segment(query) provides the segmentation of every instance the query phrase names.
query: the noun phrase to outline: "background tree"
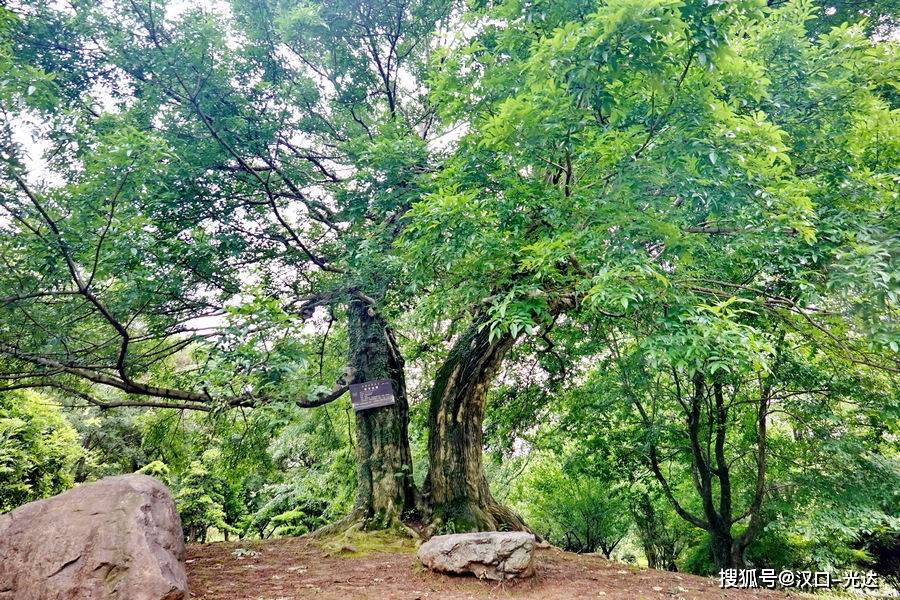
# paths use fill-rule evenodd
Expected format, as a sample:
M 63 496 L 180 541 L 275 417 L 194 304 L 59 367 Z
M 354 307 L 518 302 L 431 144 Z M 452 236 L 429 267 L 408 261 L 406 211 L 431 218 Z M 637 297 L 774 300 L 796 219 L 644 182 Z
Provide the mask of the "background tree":
M 198 460 L 192 461 L 187 471 L 179 479 L 176 484 L 175 499 L 188 542 L 206 542 L 208 529 L 213 526 L 222 531 L 237 531 L 227 520 L 226 504 L 227 500 L 225 491 L 226 483 L 212 472 L 208 463 L 218 459 L 216 450 L 209 450 Z

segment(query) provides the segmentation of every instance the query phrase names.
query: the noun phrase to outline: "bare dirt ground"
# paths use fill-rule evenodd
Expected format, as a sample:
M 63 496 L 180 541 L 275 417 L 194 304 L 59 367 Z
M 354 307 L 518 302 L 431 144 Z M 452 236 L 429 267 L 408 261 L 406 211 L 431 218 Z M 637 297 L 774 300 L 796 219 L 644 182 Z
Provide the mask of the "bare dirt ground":
M 379 545 L 356 545 L 302 538 L 286 538 L 266 542 L 248 541 L 188 546 L 187 562 L 189 586 L 193 600 L 291 600 L 310 599 L 333 600 L 416 600 L 433 599 L 462 600 L 502 599 L 543 600 L 603 599 L 614 600 L 717 600 L 786 599 L 786 594 L 760 590 L 721 590 L 716 580 L 678 573 L 640 569 L 590 556 L 573 554 L 554 549 L 539 549 L 536 557 L 538 573 L 530 579 L 499 584 L 472 578 L 441 575 L 426 570 L 417 562 L 413 543 L 387 540 Z

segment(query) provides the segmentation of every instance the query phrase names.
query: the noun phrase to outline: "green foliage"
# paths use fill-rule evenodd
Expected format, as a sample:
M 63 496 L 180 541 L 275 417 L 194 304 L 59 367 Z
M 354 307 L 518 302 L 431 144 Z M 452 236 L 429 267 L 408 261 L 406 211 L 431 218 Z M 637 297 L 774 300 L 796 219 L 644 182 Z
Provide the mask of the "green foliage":
M 714 576 L 717 572 L 716 566 L 714 562 L 709 540 L 705 538 L 701 543 L 688 550 L 682 564 L 682 569 L 689 573 L 704 576 Z
M 75 463 L 84 456 L 75 431 L 65 418 L 60 407 L 50 398 L 30 391 L 0 393 L 0 512 L 6 512 L 22 504 L 63 492 L 73 485 Z
M 170 472 L 169 467 L 160 461 L 156 460 L 147 464 L 137 471 L 135 473 L 144 474 L 156 478 L 164 482 L 166 481 Z
M 822 563 L 810 563 L 811 551 L 814 551 L 813 544 L 800 536 L 787 534 L 775 527 L 767 527 L 762 532 L 747 549 L 747 560 L 752 564 L 767 568 L 772 568 L 777 571 L 795 568 L 801 565 L 813 567 Z
M 578 552 L 602 552 L 608 559 L 629 530 L 630 523 L 622 490 L 611 487 L 609 478 L 591 477 L 581 474 L 568 474 L 551 459 L 545 459 L 530 469 L 521 483 L 522 488 L 517 494 L 522 498 L 528 520 L 534 528 L 552 543 L 567 550 Z
M 698 565 L 691 565 L 692 555 L 688 555 L 686 561 L 681 562 L 691 545 L 697 541 L 697 531 L 677 515 L 672 506 L 654 485 L 642 482 L 633 484 L 629 492 L 629 506 L 639 542 L 649 566 L 653 568 L 671 570 L 682 570 L 700 575 L 702 568 Z M 704 544 L 705 552 L 702 556 L 705 561 L 711 562 L 708 544 Z
M 69 418 L 78 433 L 81 443 L 87 452 L 83 460 L 79 461 L 76 471 L 76 480 L 80 482 L 101 478 L 105 476 L 140 471 L 149 461 L 144 444 L 144 437 L 141 422 L 152 415 L 122 409 L 100 410 L 92 408 L 69 411 Z
M 269 451 L 277 468 L 278 477 L 272 477 L 256 491 L 252 506 L 253 512 L 245 527 L 245 531 L 264 537 L 275 535 L 302 535 L 335 520 L 347 513 L 352 505 L 355 486 L 355 473 L 352 452 L 343 433 L 345 429 L 339 427 L 335 421 L 345 416 L 330 407 L 298 419 L 289 424 L 272 439 Z M 328 456 L 330 460 L 322 461 L 321 456 Z
M 699 529 L 711 531 L 714 547 L 735 544 L 742 561 L 772 549 L 773 559 L 836 567 L 860 563 L 852 541 L 880 526 L 895 528 L 897 454 L 884 443 L 897 437 L 868 412 L 876 406 L 893 424 L 897 403 L 896 176 L 896 105 L 889 81 L 897 69 L 896 43 L 868 38 L 861 24 L 824 28 L 814 4 L 800 0 L 766 8 L 761 3 L 639 2 L 624 0 L 596 5 L 499 2 L 476 8 L 470 16 L 477 24 L 455 50 L 442 56 L 434 80 L 437 96 L 448 102 L 443 118 L 469 126 L 429 194 L 413 206 L 399 249 L 410 259 L 409 276 L 429 291 L 418 309 L 432 319 L 462 319 L 459 307 L 479 306 L 494 334 L 509 333 L 523 344 L 512 372 L 539 365 L 545 372 L 516 381 L 506 395 L 537 387 L 546 406 L 536 409 L 501 400 L 487 424 L 514 424 L 516 436 L 551 448 L 556 459 L 580 463 L 584 472 L 602 472 L 608 487 L 632 490 L 653 484 L 649 504 L 663 525 L 679 517 L 697 530 L 676 532 L 683 544 L 666 544 L 658 566 L 673 567 L 687 546 L 695 546 L 688 564 L 705 571 Z M 646 554 L 667 532 L 660 527 L 644 532 Z M 717 553 L 716 562 L 735 560 L 730 551 Z M 561 392 L 553 386 L 561 377 L 571 383 Z
M 182 525 L 189 541 L 205 541 L 208 529 L 213 526 L 223 532 L 239 532 L 229 521 L 233 521 L 235 516 L 233 512 L 229 515 L 225 508 L 231 508 L 231 497 L 235 495 L 226 480 L 216 474 L 213 466 L 220 457 L 218 450 L 210 449 L 203 453 L 201 460 L 192 461 L 186 472 L 179 477 L 175 487 L 175 499 L 177 508 L 182 520 Z

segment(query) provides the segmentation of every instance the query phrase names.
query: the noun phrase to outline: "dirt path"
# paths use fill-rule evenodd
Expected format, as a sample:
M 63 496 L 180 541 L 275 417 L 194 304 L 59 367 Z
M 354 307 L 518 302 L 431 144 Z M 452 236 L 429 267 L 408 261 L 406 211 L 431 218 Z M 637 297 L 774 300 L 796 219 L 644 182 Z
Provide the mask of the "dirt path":
M 339 600 L 412 600 L 425 599 L 470 600 L 511 598 L 534 600 L 571 600 L 578 599 L 639 600 L 786 599 L 787 595 L 763 590 L 720 590 L 717 581 L 690 575 L 632 568 L 596 557 L 571 554 L 554 549 L 538 550 L 536 576 L 526 580 L 501 584 L 468 578 L 440 575 L 425 570 L 417 563 L 412 545 L 388 544 L 387 550 L 363 554 L 354 546 L 331 546 L 303 538 L 288 538 L 264 542 L 236 542 L 189 546 L 187 567 L 192 600 L 295 600 L 306 599 Z

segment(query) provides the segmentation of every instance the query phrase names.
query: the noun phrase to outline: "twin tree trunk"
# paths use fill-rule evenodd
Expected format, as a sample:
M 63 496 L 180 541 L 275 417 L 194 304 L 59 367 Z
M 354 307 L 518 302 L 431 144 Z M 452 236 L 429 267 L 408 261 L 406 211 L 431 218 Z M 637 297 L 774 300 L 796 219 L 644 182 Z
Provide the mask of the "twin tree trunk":
M 378 379 L 391 379 L 396 401 L 395 405 L 356 412 L 357 497 L 349 521 L 363 523 L 366 528 L 375 529 L 387 528 L 399 524 L 404 514 L 415 509 L 416 499 L 408 434 L 408 405 L 403 361 L 392 333 L 382 317 L 361 300 L 353 299 L 348 308 L 349 360 L 354 372 L 353 384 Z
M 507 352 L 513 345 L 513 338 L 506 333 L 491 341 L 489 327 L 476 320 L 458 339 L 436 376 L 430 398 L 428 451 L 430 463 L 424 493 L 431 510 L 432 526 L 439 531 L 519 530 L 527 528 L 521 518 L 493 498 L 483 471 L 482 446 L 482 427 L 487 393 L 491 382 Z
M 521 518 L 493 498 L 483 471 L 482 448 L 482 428 L 487 393 L 492 380 L 514 340 L 507 334 L 491 341 L 488 328 L 477 321 L 460 336 L 437 375 L 430 397 L 429 428 L 429 471 L 425 484 L 425 497 L 434 529 L 459 531 L 527 529 Z M 405 516 L 419 508 L 413 477 L 408 434 L 408 408 L 403 361 L 391 332 L 383 319 L 363 301 L 353 300 L 348 309 L 349 354 L 354 383 L 386 378 L 392 380 L 396 405 L 356 412 L 357 495 L 353 511 L 345 523 L 362 523 L 368 529 L 388 528 L 399 524 Z
M 424 493 L 433 528 L 439 531 L 518 530 L 527 529 L 521 518 L 492 497 L 483 469 L 483 420 L 488 389 L 514 339 L 506 333 L 491 340 L 490 328 L 477 319 L 458 339 L 435 377 L 429 405 L 429 467 Z M 367 529 L 387 528 L 402 522 L 404 516 L 418 508 L 408 437 L 408 408 L 403 361 L 393 336 L 385 321 L 363 301 L 353 300 L 348 308 L 350 357 L 355 383 L 379 379 L 391 379 L 396 400 L 395 405 L 356 412 L 357 496 L 349 522 L 363 522 Z M 757 529 L 765 469 L 765 418 L 768 392 L 764 392 L 758 416 L 758 481 L 754 500 L 749 512 L 752 521 L 743 535 L 734 540 L 732 532 L 730 477 L 724 455 L 724 435 L 727 416 L 719 386 L 714 387 L 715 406 L 713 427 L 717 438 L 714 458 L 699 453 L 699 399 L 704 390 L 704 380 L 697 378 L 688 418 L 688 427 L 694 453 L 694 468 L 699 471 L 699 484 L 714 561 L 719 568 L 743 565 L 743 552 Z M 719 478 L 720 504 L 716 509 L 710 479 Z

